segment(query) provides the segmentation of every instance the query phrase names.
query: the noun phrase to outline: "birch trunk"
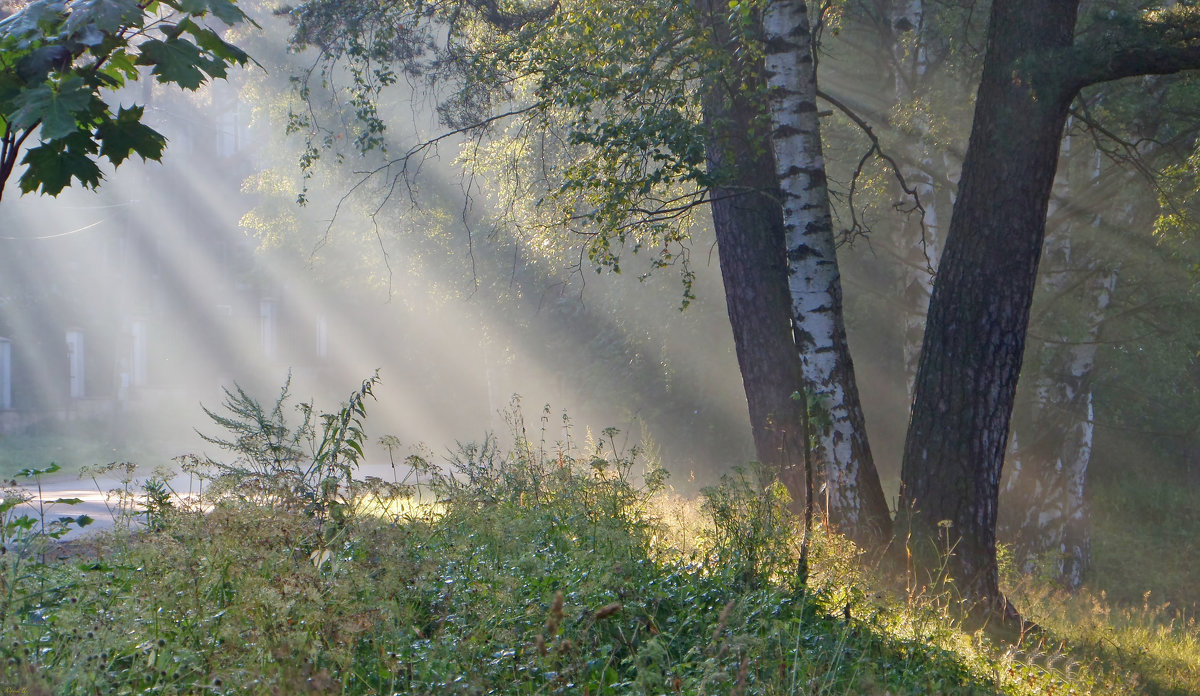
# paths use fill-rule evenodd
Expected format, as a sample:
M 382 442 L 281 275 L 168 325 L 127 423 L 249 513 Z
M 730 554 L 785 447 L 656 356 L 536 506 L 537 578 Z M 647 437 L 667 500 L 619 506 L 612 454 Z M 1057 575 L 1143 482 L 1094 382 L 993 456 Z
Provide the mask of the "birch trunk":
M 1079 588 L 1090 557 L 1089 517 L 1086 501 L 1086 486 L 1094 439 L 1094 403 L 1092 377 L 1100 334 L 1120 268 L 1103 268 L 1085 253 L 1077 253 L 1066 229 L 1049 236 L 1043 258 L 1058 271 L 1045 277 L 1045 291 L 1061 295 L 1068 278 L 1086 274 L 1086 280 L 1076 291 L 1078 303 L 1070 302 L 1070 309 L 1086 306 L 1082 329 L 1050 341 L 1042 341 L 1035 354 L 1040 374 L 1027 407 L 1014 420 L 1013 444 L 1007 459 L 998 532 L 1014 543 L 1015 560 L 1023 571 L 1049 570 L 1069 589 Z
M 1063 139 L 1061 159 L 1065 175 L 1059 177 L 1049 219 L 1063 219 L 1048 235 L 1043 254 L 1047 268 L 1042 280 L 1041 294 L 1066 310 L 1067 320 L 1053 305 L 1045 310 L 1037 333 L 1054 338 L 1041 341 L 1034 352 L 1038 377 L 1027 407 L 1015 417 L 1013 442 L 1006 464 L 998 532 L 1014 544 L 1014 556 L 1019 568 L 1026 572 L 1050 572 L 1068 589 L 1078 589 L 1090 559 L 1090 521 L 1086 498 L 1086 485 L 1093 447 L 1095 422 L 1092 377 L 1100 334 L 1119 275 L 1119 265 L 1105 267 L 1091 250 L 1088 240 L 1103 226 L 1101 216 L 1079 214 L 1074 208 L 1092 209 L 1112 186 L 1125 178 L 1117 171 L 1109 172 L 1107 185 L 1103 182 L 1101 153 L 1091 150 L 1072 152 L 1073 138 L 1069 135 Z M 1123 226 L 1132 227 L 1137 223 L 1128 214 Z M 1072 203 L 1072 196 L 1086 198 L 1082 205 Z
M 814 410 L 826 410 L 829 428 L 814 433 L 816 462 L 822 462 L 827 508 L 831 521 L 859 543 L 874 547 L 890 535 L 890 517 L 869 447 L 842 316 L 842 293 L 831 217 L 816 102 L 816 76 L 811 33 L 806 4 L 801 0 L 776 0 L 768 3 L 763 18 L 766 77 L 771 100 L 772 138 L 782 198 L 794 335 L 802 363 L 805 384 L 817 398 Z
M 902 346 L 907 394 L 911 402 L 928 307 L 940 252 L 941 230 L 942 210 L 949 210 L 953 203 L 951 192 L 938 191 L 929 172 L 936 169 L 936 164 L 931 154 L 911 158 L 920 161 L 921 166 L 906 166 L 901 170 L 905 179 L 916 193 L 923 209 L 914 208 L 896 228 L 893 241 L 900 264 L 898 278 L 904 325 Z M 924 0 L 899 0 L 893 7 L 890 23 L 896 104 L 906 104 L 915 98 L 926 75 L 928 56 L 922 36 L 924 21 Z M 926 141 L 928 126 L 924 118 L 918 117 L 912 126 L 910 147 L 916 152 L 931 153 L 938 149 Z

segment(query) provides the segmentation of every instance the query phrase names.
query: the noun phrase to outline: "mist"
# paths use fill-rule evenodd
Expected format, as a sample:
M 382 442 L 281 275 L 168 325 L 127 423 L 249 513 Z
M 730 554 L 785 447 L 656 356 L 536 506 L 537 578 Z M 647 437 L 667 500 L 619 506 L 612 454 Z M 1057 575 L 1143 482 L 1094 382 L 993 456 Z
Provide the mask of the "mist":
M 266 95 L 286 84 L 286 65 L 273 65 L 271 75 L 256 68 L 182 96 L 142 83 L 122 101 L 147 105 L 147 122 L 170 139 L 162 164 L 131 161 L 107 176 L 97 193 L 70 188 L 57 198 L 13 195 L 0 210 L 0 335 L 7 339 L 7 394 L 0 420 L 6 470 L 57 462 L 67 470 L 114 461 L 135 461 L 146 472 L 187 452 L 222 457 L 195 432 L 215 433 L 201 406 L 219 411 L 224 389 L 239 385 L 269 406 L 289 379 L 292 403 L 313 401 L 319 410 L 332 410 L 377 369 L 382 379 L 366 420 L 371 441 L 387 434 L 441 454 L 509 427 L 505 418 L 518 398 L 527 424 L 551 443 L 568 439 L 581 444 L 605 427 L 619 428 L 626 443 L 646 442 L 687 489 L 752 458 L 748 422 L 710 234 L 697 228 L 696 300 L 682 312 L 683 285 L 668 268 L 648 278 L 558 268 L 497 230 L 476 228 L 486 202 L 468 203 L 463 177 L 444 158 L 423 164 L 420 200 L 400 194 L 380 208 L 377 188 L 341 202 L 355 182 L 354 163 L 328 168 L 308 182 L 307 207 L 294 203 L 303 181 L 295 162 L 300 143 L 279 134 Z M 397 140 L 429 126 L 431 114 L 414 113 L 414 123 L 394 124 Z M 366 475 L 390 464 L 378 448 L 367 458 Z

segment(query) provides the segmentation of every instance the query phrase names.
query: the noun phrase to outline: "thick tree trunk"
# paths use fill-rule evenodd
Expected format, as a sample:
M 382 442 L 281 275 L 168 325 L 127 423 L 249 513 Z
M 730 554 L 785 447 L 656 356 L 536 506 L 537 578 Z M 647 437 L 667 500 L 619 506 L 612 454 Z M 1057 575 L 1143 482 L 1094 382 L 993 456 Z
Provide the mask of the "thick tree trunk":
M 711 191 L 711 209 L 727 303 L 758 459 L 779 473 L 797 508 L 805 501 L 803 468 L 804 454 L 803 402 L 792 397 L 802 390 L 801 365 L 790 330 L 791 311 L 788 293 L 782 212 L 778 201 L 774 159 L 769 149 L 763 146 L 769 130 L 760 107 L 748 98 L 753 95 L 735 88 L 740 84 L 754 84 L 760 77 L 750 74 L 740 79 L 709 79 L 704 84 L 703 118 L 708 131 L 707 157 L 709 170 L 719 182 L 727 182 Z M 729 41 L 727 21 L 728 8 L 725 3 L 697 0 L 701 14 L 723 41 Z
M 1049 79 L 1031 81 L 1022 62 L 1038 53 L 1072 45 L 1076 3 L 1012 0 L 992 5 L 985 63 L 957 198 L 931 302 L 902 466 L 901 521 L 896 528 L 926 568 L 939 568 L 934 554 L 948 547 L 952 552 L 946 567 L 964 595 L 985 602 L 1000 602 L 995 551 L 995 532 L 1000 477 L 1045 228 L 1046 212 L 1057 164 L 1058 148 L 1072 92 Z
M 816 103 L 816 77 L 811 34 L 806 5 L 802 0 L 772 0 L 765 9 L 763 23 L 766 47 L 765 68 L 771 102 L 772 134 L 783 207 L 793 324 L 806 384 L 819 400 L 817 407 L 828 411 L 828 427 L 816 432 L 815 460 L 822 462 L 831 522 L 862 545 L 875 546 L 890 536 L 890 516 L 870 450 L 849 352 L 842 310 L 842 291 L 831 218 Z

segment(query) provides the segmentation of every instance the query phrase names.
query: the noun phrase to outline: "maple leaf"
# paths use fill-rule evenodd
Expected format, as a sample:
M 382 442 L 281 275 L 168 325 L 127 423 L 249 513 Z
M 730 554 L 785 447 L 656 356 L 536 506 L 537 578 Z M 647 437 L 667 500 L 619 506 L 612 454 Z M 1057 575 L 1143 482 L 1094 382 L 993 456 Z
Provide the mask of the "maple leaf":
M 197 46 L 191 42 L 178 38 L 171 38 L 165 41 L 155 39 L 146 41 L 139 47 L 141 53 L 136 62 L 140 65 L 153 65 L 152 72 L 161 83 L 174 83 L 185 89 L 194 90 L 200 87 L 207 79 L 200 67 L 206 60 Z
M 89 134 L 77 133 L 69 137 L 53 141 L 28 150 L 21 163 L 28 166 L 20 181 L 20 187 L 23 193 L 29 193 L 40 187 L 43 193 L 56 196 L 75 179 L 88 188 L 96 189 L 104 175 L 90 156 L 96 147 Z
M 88 112 L 93 94 L 80 76 L 73 76 L 57 84 L 45 83 L 19 94 L 13 101 L 17 109 L 8 120 L 15 126 L 22 129 L 31 128 L 40 121 L 42 140 L 47 141 L 62 138 L 79 130 L 79 116 Z
M 141 123 L 144 109 L 139 105 L 127 109 L 121 108 L 116 119 L 107 120 L 98 126 L 95 137 L 101 142 L 100 155 L 107 158 L 117 167 L 132 154 L 138 154 L 144 160 L 160 161 L 166 142 L 166 138 L 153 129 Z

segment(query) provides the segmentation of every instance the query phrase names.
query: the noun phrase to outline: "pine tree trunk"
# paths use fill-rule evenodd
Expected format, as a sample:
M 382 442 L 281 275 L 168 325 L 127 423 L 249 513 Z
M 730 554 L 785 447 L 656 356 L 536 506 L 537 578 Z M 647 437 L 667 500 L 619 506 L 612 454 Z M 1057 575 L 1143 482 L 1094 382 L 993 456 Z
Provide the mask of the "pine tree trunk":
M 992 5 L 984 68 L 957 198 L 930 306 L 902 467 L 901 520 L 896 529 L 925 568 L 937 569 L 939 548 L 952 549 L 946 567 L 964 596 L 1003 607 L 997 576 L 995 536 L 1000 478 L 1045 229 L 1047 207 L 1057 164 L 1059 144 L 1072 92 L 1047 79 L 1034 86 L 1023 72 L 1022 60 L 1038 53 L 1072 45 L 1076 3 L 1012 0 Z
M 764 10 L 765 68 L 770 97 L 776 167 L 782 195 L 793 325 L 807 385 L 819 400 L 812 410 L 826 409 L 829 427 L 816 432 L 816 460 L 822 463 L 831 522 L 861 544 L 875 546 L 890 535 L 890 516 L 869 447 L 842 316 L 842 292 L 831 218 L 816 103 L 816 77 L 807 7 L 802 0 L 772 0 Z

